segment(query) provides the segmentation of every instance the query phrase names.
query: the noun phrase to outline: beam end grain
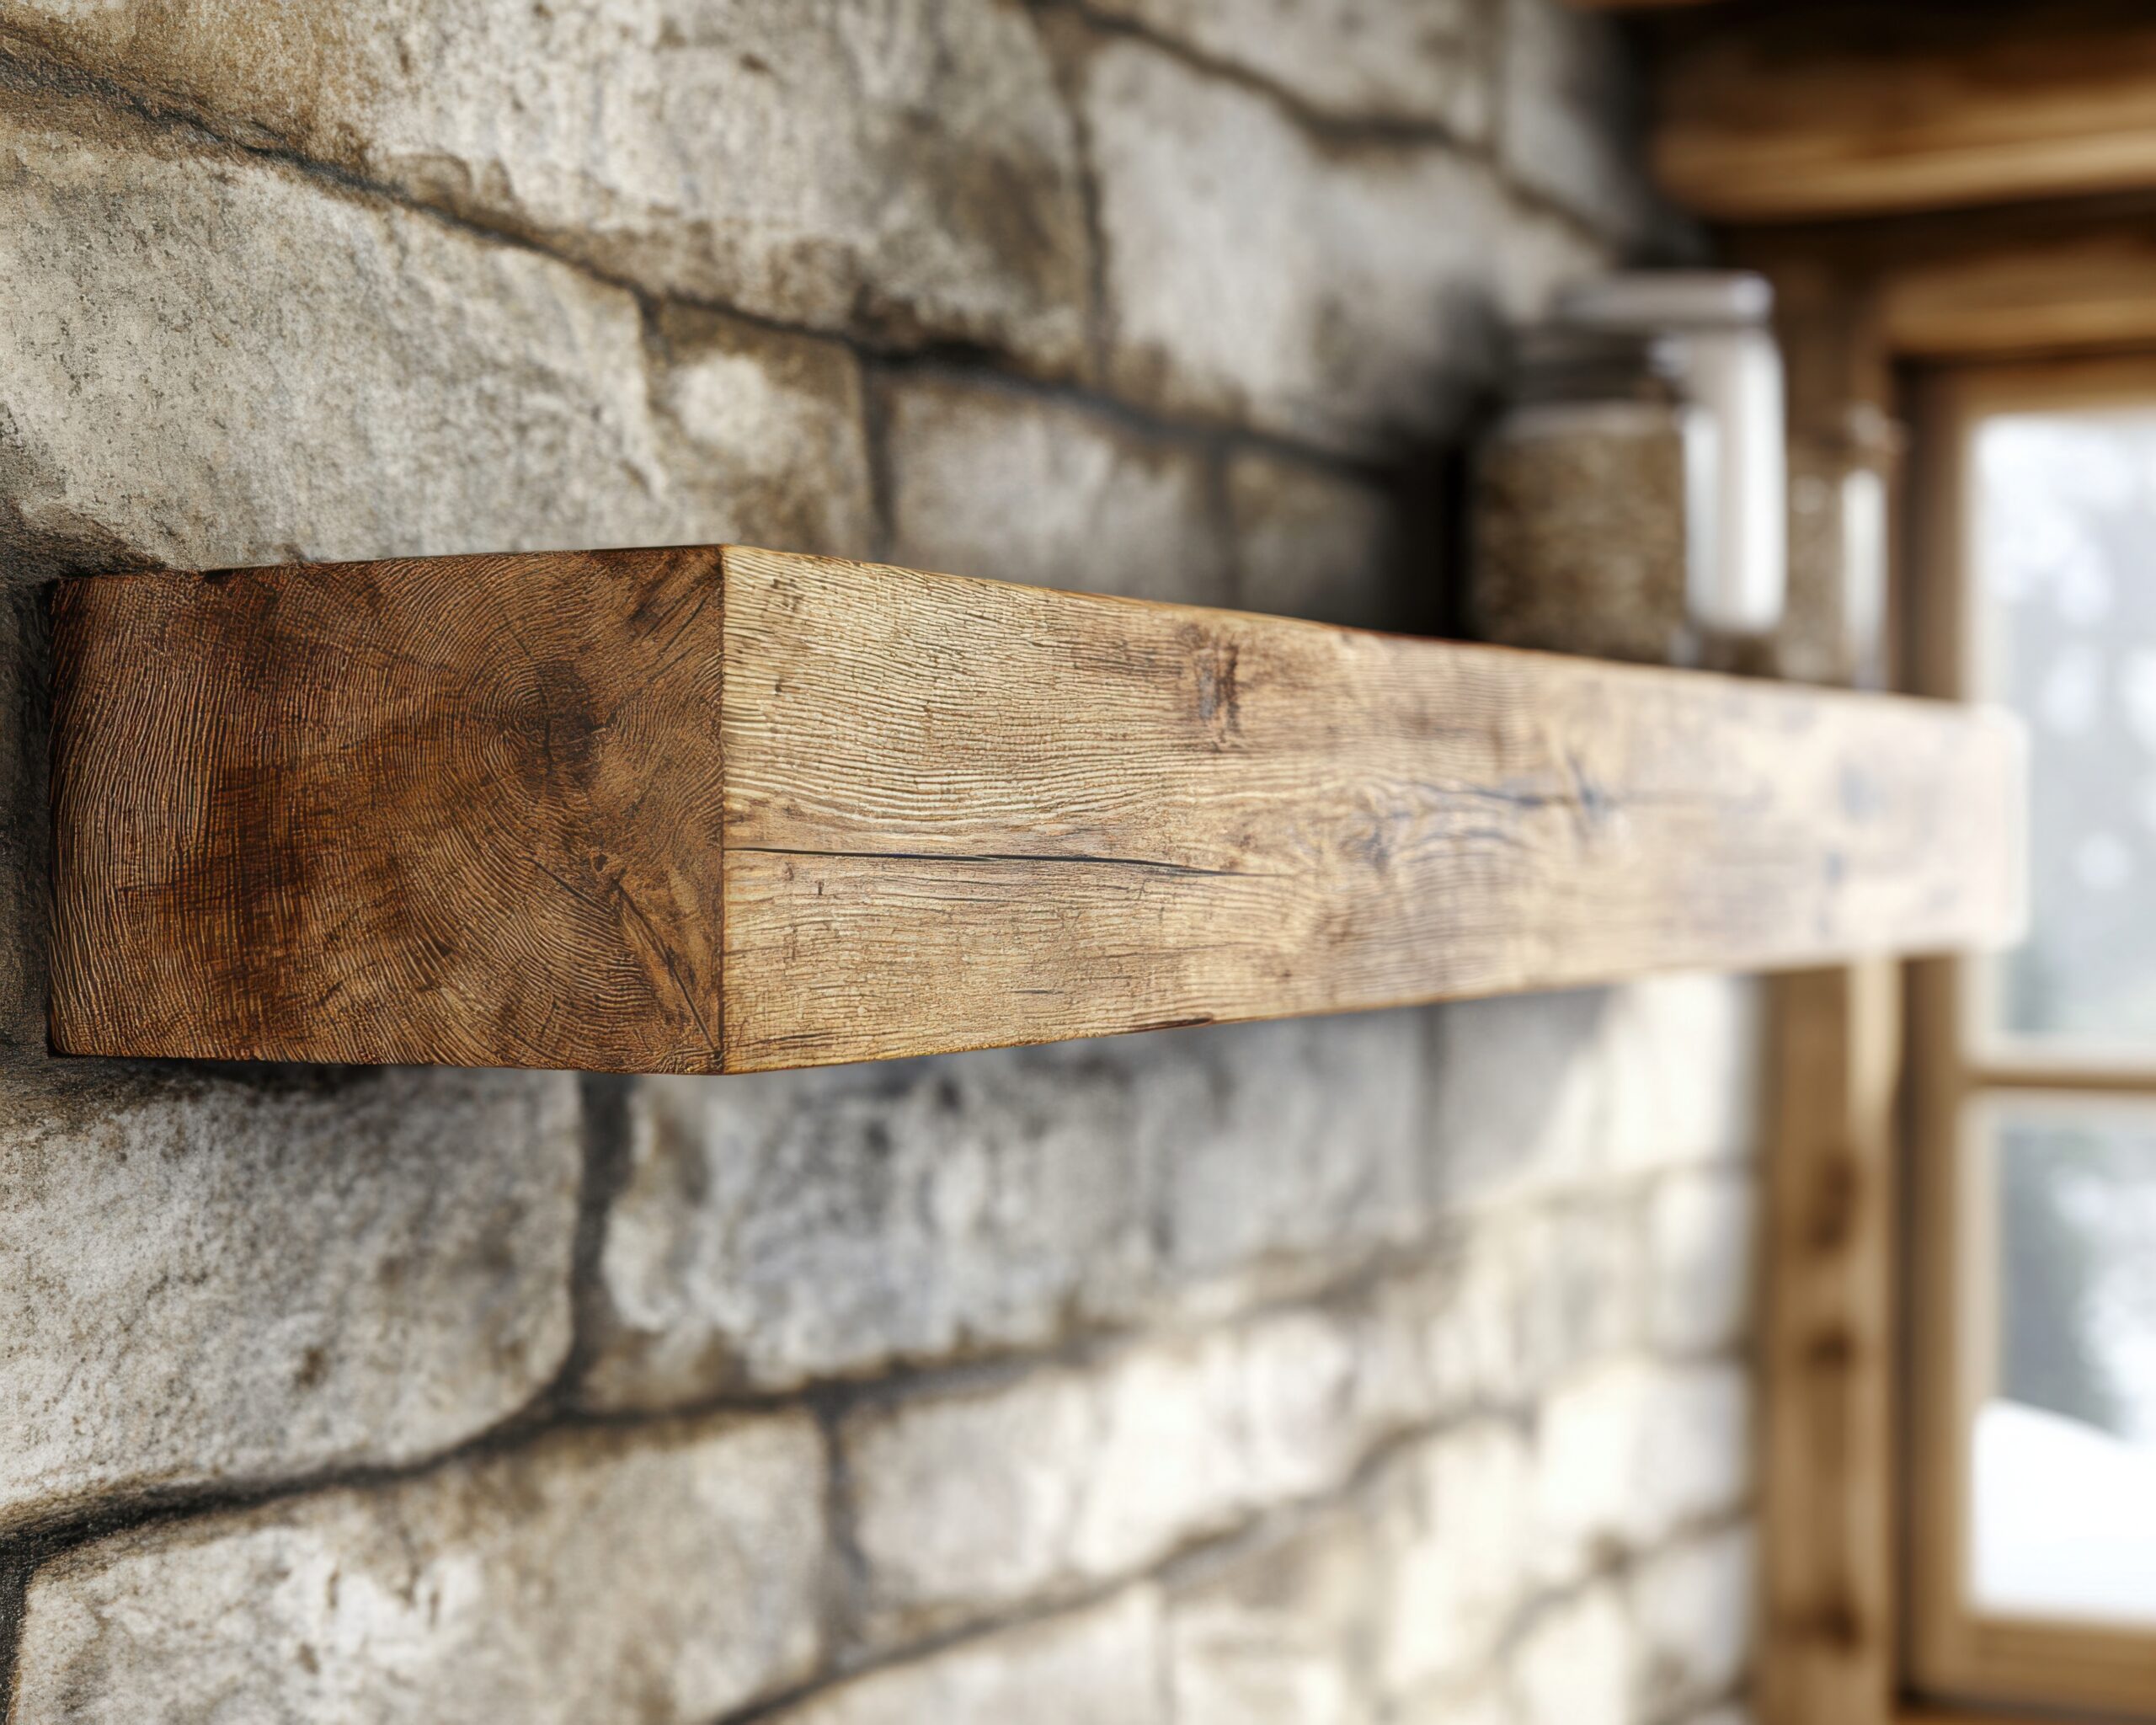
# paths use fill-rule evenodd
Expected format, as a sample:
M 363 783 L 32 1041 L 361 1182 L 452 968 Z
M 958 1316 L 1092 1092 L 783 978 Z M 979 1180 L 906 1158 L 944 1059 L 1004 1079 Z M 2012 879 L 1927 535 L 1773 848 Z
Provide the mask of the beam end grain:
M 713 550 L 491 557 L 96 578 L 61 583 L 54 603 L 52 1038 L 61 1052 L 143 1056 L 709 1071 L 719 1066 L 721 558 Z
M 2020 740 L 2009 720 L 1955 708 L 1432 642 L 732 547 L 99 578 L 65 585 L 56 604 L 54 1042 L 63 1052 L 744 1071 L 1579 984 L 1670 968 L 1756 969 L 2000 939 L 2016 918 Z

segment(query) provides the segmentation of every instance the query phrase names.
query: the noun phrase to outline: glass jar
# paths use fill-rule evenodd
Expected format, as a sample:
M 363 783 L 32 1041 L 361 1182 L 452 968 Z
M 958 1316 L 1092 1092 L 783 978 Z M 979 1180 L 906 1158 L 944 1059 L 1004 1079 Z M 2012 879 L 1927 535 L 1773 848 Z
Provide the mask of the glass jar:
M 1620 275 L 1583 285 L 1560 298 L 1552 323 L 1523 339 L 1513 406 L 1485 441 L 1477 461 L 1470 617 L 1484 638 L 1520 645 L 1677 665 L 1756 665 L 1782 617 L 1787 583 L 1785 461 L 1781 361 L 1769 328 L 1772 291 L 1761 277 L 1718 271 Z

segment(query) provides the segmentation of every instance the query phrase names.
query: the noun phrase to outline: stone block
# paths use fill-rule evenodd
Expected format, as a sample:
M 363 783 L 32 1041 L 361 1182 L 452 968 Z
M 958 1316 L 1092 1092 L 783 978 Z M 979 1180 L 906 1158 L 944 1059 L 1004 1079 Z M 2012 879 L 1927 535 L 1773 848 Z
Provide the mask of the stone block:
M 1009 0 L 630 0 L 563 7 L 506 0 L 406 0 L 359 9 L 315 0 L 246 13 L 163 10 L 152 0 L 83 8 L 55 0 L 12 7 L 9 25 L 73 63 L 131 86 L 234 137 L 286 149 L 483 226 L 524 236 L 647 288 L 797 323 L 903 342 L 931 336 L 995 344 L 1047 370 L 1070 370 L 1082 353 L 1087 271 L 1075 130 L 1027 8 Z
M 626 1178 L 606 1219 L 587 1400 L 601 1406 L 662 1407 L 746 1387 L 766 1391 L 882 1368 L 1041 1346 L 1066 1332 L 1175 1310 L 1225 1311 L 1353 1265 L 1418 1229 L 1418 1027 L 1412 1013 L 1217 1028 L 813 1072 L 642 1082 L 632 1092 Z
M 799 1705 L 766 1716 L 776 1725 L 915 1725 L 930 1721 L 969 1725 L 1024 1721 L 1029 1725 L 1166 1725 L 1170 1717 L 1161 1679 L 1161 1610 L 1155 1590 L 1140 1586 L 1123 1591 L 1104 1603 L 951 1645 L 903 1664 L 886 1667 L 812 1696 Z
M 648 397 L 665 462 L 685 513 L 711 540 L 862 558 L 873 552 L 873 512 L 861 366 L 851 351 L 835 342 L 772 331 L 692 307 L 661 306 L 647 315 L 645 341 Z
M 1561 1386 L 1542 1404 L 1538 1420 L 1534 1554 L 1540 1578 L 1555 1584 L 1571 1582 L 1612 1556 L 1645 1551 L 1680 1529 L 1735 1510 L 1751 1487 L 1751 1389 L 1743 1370 L 1732 1365 L 1667 1365 L 1630 1359 L 1610 1362 Z
M 1516 207 L 1486 164 L 1434 145 L 1321 146 L 1263 95 L 1211 77 L 1145 43 L 1117 37 L 1091 49 L 1082 68 L 1082 107 L 1098 187 L 1112 385 L 1129 398 L 1167 414 L 1241 423 L 1325 447 L 1373 451 L 1456 431 L 1470 391 L 1492 380 L 1505 323 L 1538 311 L 1557 282 L 1593 267 L 1599 252 L 1567 223 Z
M 1188 442 L 1148 435 L 1102 414 L 1049 398 L 952 377 L 896 373 L 882 387 L 892 529 L 890 561 L 909 567 L 1151 600 L 1219 605 L 1230 602 L 1229 566 L 1203 451 Z
M 1725 1528 L 1657 1551 L 1628 1577 L 1628 1592 L 1641 1642 L 1637 1707 L 1643 1717 L 1673 1717 L 1691 1708 L 1724 1700 L 1745 1676 L 1753 1655 L 1754 1601 L 1758 1590 L 1756 1537 L 1748 1524 Z
M 1355 1513 L 1335 1511 L 1274 1536 L 1246 1542 L 1203 1557 L 1176 1582 L 1169 1598 L 1165 1642 L 1171 1717 L 1209 1725 L 1374 1725 L 1379 1716 L 1369 1680 L 1369 1642 L 1377 1576 L 1366 1521 Z
M 1486 1208 L 1571 1192 L 1604 1190 L 1609 1180 L 1669 1168 L 1737 1161 L 1750 1154 L 1759 1140 L 1761 1013 L 1758 985 L 1749 979 L 1673 975 L 1608 988 L 1457 1003 L 1433 1013 L 1433 1191 L 1447 1207 Z
M 845 1421 L 841 1440 L 866 1579 L 869 1633 L 878 1640 L 981 1616 L 1142 1571 L 1187 1542 L 1228 1530 L 1260 1509 L 1337 1489 L 1353 1469 L 1369 1436 L 1356 1417 L 1358 1357 L 1351 1329 L 1315 1312 L 1291 1312 L 1231 1329 L 1134 1347 L 1091 1368 L 1061 1369 L 862 1408 Z
M 1657 1185 L 1649 1205 L 1647 1253 L 1652 1279 L 1650 1338 L 1656 1348 L 1672 1354 L 1712 1353 L 1737 1348 L 1748 1331 L 1758 1247 L 1755 1183 L 1745 1170 L 1733 1168 L 1674 1175 Z
M 21 580 L 152 562 L 190 567 L 569 547 L 776 538 L 838 551 L 865 542 L 868 495 L 852 360 L 839 350 L 707 320 L 666 319 L 649 333 L 634 297 L 568 265 L 171 128 L 154 128 L 88 100 L 14 93 L 0 110 L 0 272 L 9 284 L 9 316 L 0 323 L 0 553 Z
M 1396 592 L 1396 526 L 1387 498 L 1370 485 L 1326 468 L 1247 449 L 1235 454 L 1228 464 L 1227 488 L 1237 576 L 1236 605 L 1242 609 L 1364 628 L 1398 628 L 1406 610 L 1423 595 Z M 1433 587 L 1439 576 L 1433 567 L 1422 576 Z
M 819 1612 L 828 1583 L 823 1447 L 810 1420 L 785 1416 L 619 1431 L 576 1431 L 393 1484 L 330 1491 L 117 1535 L 50 1560 L 32 1575 L 25 1604 L 10 1719 L 22 1725 L 88 1718 L 288 1720 L 317 1725 L 390 1725 L 417 1717 L 455 1725 L 513 1719 L 525 1725 L 633 1718 L 659 1725 L 696 1725 L 807 1677 L 820 1653 Z
M 1510 1658 L 1513 1717 L 1518 1725 L 1633 1725 L 1633 1678 L 1637 1659 L 1636 1637 L 1614 1583 L 1600 1580 L 1568 1597 L 1552 1602 L 1528 1627 Z
M 1604 1057 L 1606 1077 L 1607 1167 L 1620 1173 L 1742 1159 L 1759 1145 L 1764 1017 L 1763 985 L 1754 979 L 1701 975 L 1648 978 L 1612 991 Z
M 551 1383 L 571 1339 L 568 1287 L 581 1164 L 576 1085 L 568 1076 L 403 1070 L 232 1078 L 83 1064 L 54 1071 L 49 1063 L 8 1071 L 0 1096 L 0 1528 L 77 1514 L 97 1504 L 218 1486 L 258 1485 L 341 1466 L 406 1464 L 453 1446 L 517 1413 Z
M 1641 164 L 1641 120 L 1636 77 L 1615 24 L 1552 0 L 1502 0 L 1500 151 L 1508 170 L 1522 184 L 1616 239 L 1636 240 L 1651 231 L 1660 216 Z
M 1531 1450 L 1518 1426 L 1508 1421 L 1481 1418 L 1410 1446 L 1391 1460 L 1372 1489 L 1370 1514 L 1381 1560 L 1377 1668 L 1385 1694 L 1390 1698 L 1470 1690 L 1490 1667 L 1503 1636 L 1526 1599 L 1529 1573 L 1528 1542 L 1534 1477 Z
M 1270 84 L 1330 120 L 1440 128 L 1464 142 L 1480 140 L 1488 130 L 1492 21 L 1481 0 L 1420 0 L 1403 6 L 1382 0 L 1095 0 L 1097 12 L 1129 20 L 1206 58 Z

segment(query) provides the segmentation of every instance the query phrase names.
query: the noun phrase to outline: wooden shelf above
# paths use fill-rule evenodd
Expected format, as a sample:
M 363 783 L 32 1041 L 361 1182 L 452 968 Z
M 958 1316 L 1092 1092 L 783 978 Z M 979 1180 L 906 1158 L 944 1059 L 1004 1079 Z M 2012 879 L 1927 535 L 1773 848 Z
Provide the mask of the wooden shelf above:
M 1669 968 L 1760 969 L 1999 941 L 2016 926 L 2023 750 L 2012 721 L 1976 710 L 1468 646 L 729 547 L 505 556 L 93 578 L 61 585 L 55 606 L 53 1044 L 72 1054 L 710 1071 L 787 1067 L 1586 983 Z

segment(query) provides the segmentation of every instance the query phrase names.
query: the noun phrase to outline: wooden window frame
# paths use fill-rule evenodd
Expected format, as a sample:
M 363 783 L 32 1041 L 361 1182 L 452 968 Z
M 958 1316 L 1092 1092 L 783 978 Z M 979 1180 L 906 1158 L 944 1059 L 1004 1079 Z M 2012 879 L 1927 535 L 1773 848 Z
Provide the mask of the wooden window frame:
M 2025 1705 L 2107 1707 L 2149 1716 L 2156 1687 L 2156 1625 L 2132 1630 L 1977 1611 L 1968 1599 L 1969 1432 L 1996 1370 L 1997 1281 L 1983 1269 L 1997 1221 L 1989 1202 L 1995 1146 L 1982 1117 L 2015 1097 L 2083 1106 L 2124 1097 L 2156 1103 L 2156 1061 L 2095 1051 L 2047 1053 L 1988 1030 L 1994 964 L 1954 957 L 1912 965 L 1909 995 L 1912 1195 L 1908 1444 L 1908 1677 L 1921 1691 Z M 1955 366 L 1928 371 L 1917 382 L 1912 405 L 1922 460 L 1916 478 L 1912 599 L 1923 622 L 1912 633 L 1912 667 L 1921 691 L 1952 699 L 1977 697 L 1989 649 L 1969 602 L 1968 473 L 1975 427 L 1996 413 L 2098 408 L 2128 401 L 2156 402 L 2156 355 L 2119 354 L 2047 360 Z
M 1760 1358 L 1764 1389 L 1760 1499 L 1763 1528 L 1758 1697 L 1763 1725 L 2027 1725 L 2137 1702 L 2144 1718 L 2156 1686 L 2156 1635 L 1983 1621 L 1981 1629 L 1938 1609 L 1939 1552 L 1924 1551 L 1936 1515 L 1912 1485 L 1954 1489 L 1924 1464 L 1932 1427 L 1912 1432 L 1935 1389 L 1919 1372 L 1919 1330 L 1951 1295 L 1951 1259 L 1917 1285 L 1925 1223 L 1960 1200 L 1947 1136 L 1962 1069 L 1941 1065 L 1940 1037 L 1953 1035 L 1961 965 L 1940 959 L 1799 973 L 1776 984 Z M 1774 280 L 1790 372 L 1792 435 L 1832 435 L 1859 404 L 1892 413 L 1912 424 L 1911 460 L 1898 493 L 1891 617 L 1900 686 L 1950 697 L 1963 693 L 1958 547 L 1940 531 L 1940 512 L 1955 510 L 1956 450 L 1936 417 L 1962 367 L 2046 387 L 2078 373 L 2096 388 L 2132 367 L 2156 393 L 2156 248 L 2136 238 L 2145 199 L 2065 211 L 1988 212 L 1844 227 L 1809 225 L 1734 234 L 1734 259 Z M 2006 1086 L 2114 1095 L 2154 1078 L 2118 1065 L 1999 1060 L 1983 1071 Z

